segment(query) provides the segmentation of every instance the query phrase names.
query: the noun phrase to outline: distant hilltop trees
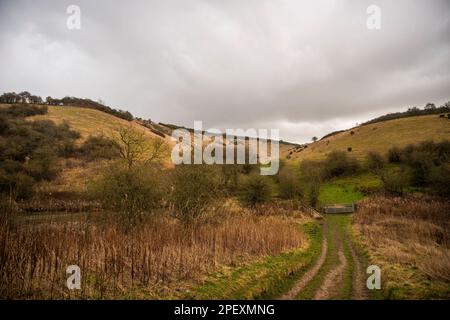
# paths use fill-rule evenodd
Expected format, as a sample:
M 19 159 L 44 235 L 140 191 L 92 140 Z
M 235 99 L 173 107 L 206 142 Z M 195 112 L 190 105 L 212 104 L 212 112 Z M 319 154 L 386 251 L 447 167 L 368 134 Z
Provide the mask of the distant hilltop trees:
M 18 93 L 12 92 L 8 92 L 0 95 L 0 103 L 11 104 L 20 104 L 18 103 L 27 104 L 52 105 L 57 106 L 76 106 L 86 108 L 95 109 L 103 112 L 108 113 L 117 117 L 130 121 L 134 119 L 133 115 L 127 111 L 115 109 L 108 106 L 104 105 L 102 101 L 97 102 L 90 99 L 84 99 L 75 97 L 71 97 L 67 96 L 61 99 L 53 98 L 49 96 L 45 98 L 45 102 L 40 96 L 33 95 L 26 91 Z
M 43 104 L 43 101 L 41 97 L 35 95 L 31 95 L 29 92 L 25 91 L 17 94 L 14 92 L 8 93 L 4 93 L 4 94 L 0 96 L 0 102 L 3 103 L 13 104 L 20 103 L 41 104 Z
M 390 113 L 376 118 L 366 122 L 363 124 L 370 124 L 388 120 L 403 118 L 415 116 L 446 113 L 450 112 L 450 101 L 442 105 L 443 106 L 438 107 L 433 103 L 427 103 L 423 109 L 416 107 L 411 107 L 406 110 L 408 111 L 400 112 Z

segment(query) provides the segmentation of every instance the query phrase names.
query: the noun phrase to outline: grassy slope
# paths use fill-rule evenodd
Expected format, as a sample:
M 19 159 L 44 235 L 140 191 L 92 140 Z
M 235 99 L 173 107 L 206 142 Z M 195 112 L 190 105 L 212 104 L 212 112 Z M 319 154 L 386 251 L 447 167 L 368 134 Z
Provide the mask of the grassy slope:
M 292 160 L 299 161 L 306 159 L 319 159 L 323 158 L 330 152 L 336 150 L 347 151 L 348 146 L 352 148 L 352 154 L 359 158 L 363 158 L 368 151 L 376 151 L 385 154 L 387 150 L 393 146 L 404 146 L 411 143 L 413 144 L 422 141 L 430 139 L 437 141 L 446 139 L 450 139 L 450 119 L 441 118 L 437 115 L 427 115 L 386 121 L 357 127 L 337 134 L 311 144 L 304 150 L 300 152 L 292 154 Z M 354 132 L 353 136 L 350 131 Z
M 31 117 L 31 119 L 46 119 L 51 120 L 57 123 L 61 123 L 65 121 L 74 129 L 81 133 L 81 141 L 91 135 L 103 135 L 111 137 L 115 135 L 115 129 L 121 126 L 125 126 L 130 124 L 137 130 L 144 130 L 146 134 L 149 138 L 160 137 L 153 133 L 148 129 L 133 121 L 129 122 L 109 114 L 97 110 L 78 107 L 56 106 L 48 106 L 48 113 L 49 114 Z M 281 142 L 280 145 L 280 153 L 283 158 L 287 154 L 287 150 L 293 146 L 290 144 Z M 165 140 L 169 143 L 173 143 L 168 135 Z
M 58 124 L 66 122 L 75 130 L 79 132 L 81 136 L 77 143 L 80 144 L 90 135 L 102 135 L 113 138 L 117 137 L 117 128 L 131 125 L 136 131 L 143 132 L 148 139 L 161 138 L 148 129 L 133 121 L 131 122 L 97 110 L 79 107 L 55 106 L 48 106 L 48 113 L 44 115 L 29 117 L 30 120 L 51 120 Z M 79 159 L 61 160 L 62 172 L 56 180 L 51 182 L 42 182 L 39 186 L 40 190 L 48 193 L 59 192 L 81 192 L 86 191 L 87 184 L 101 173 L 104 168 L 108 166 L 108 161 L 100 160 L 89 162 L 85 162 Z M 170 138 L 166 137 L 166 142 L 170 144 Z
M 30 120 L 50 120 L 59 123 L 67 122 L 72 128 L 80 133 L 81 137 L 76 143 L 81 144 L 89 135 L 102 135 L 113 138 L 117 135 L 116 129 L 122 126 L 126 126 L 130 125 L 138 131 L 143 131 L 149 139 L 156 138 L 160 139 L 160 137 L 134 121 L 130 122 L 97 110 L 79 107 L 63 106 L 48 106 L 48 113 L 44 115 L 29 117 Z M 87 183 L 100 173 L 103 168 L 108 164 L 103 161 L 95 161 L 90 163 L 86 163 L 72 158 L 71 160 L 62 162 L 62 174 L 57 179 L 51 183 L 42 183 L 41 187 L 43 191 L 50 192 L 59 192 L 63 191 L 78 192 L 82 192 L 86 190 Z M 283 158 L 288 149 L 292 147 L 292 144 L 280 143 L 280 153 Z M 170 146 L 174 143 L 170 137 L 166 136 L 165 140 Z M 4 104 L 0 104 L 1 109 L 9 105 Z M 171 166 L 169 159 L 168 160 L 168 166 Z
M 44 119 L 51 120 L 57 123 L 67 122 L 70 126 L 81 134 L 81 140 L 85 139 L 90 135 L 104 135 L 110 137 L 114 137 L 115 131 L 118 127 L 131 125 L 137 130 L 144 131 L 149 138 L 159 137 L 146 128 L 134 122 L 129 122 L 125 120 L 97 110 L 77 107 L 48 106 L 48 114 L 31 117 L 33 120 Z

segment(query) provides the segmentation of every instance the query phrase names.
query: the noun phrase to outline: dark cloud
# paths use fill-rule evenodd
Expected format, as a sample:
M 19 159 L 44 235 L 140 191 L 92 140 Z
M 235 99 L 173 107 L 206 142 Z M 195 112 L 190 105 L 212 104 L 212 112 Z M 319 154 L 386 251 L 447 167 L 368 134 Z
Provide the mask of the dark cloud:
M 301 141 L 349 126 L 376 115 L 413 105 L 421 106 L 430 101 L 441 103 L 449 98 L 450 78 L 450 2 L 413 0 L 387 1 L 334 1 L 330 0 L 308 1 L 267 1 L 261 0 L 239 1 L 129 1 L 125 2 L 85 1 L 0 1 L 0 90 L 28 90 L 37 94 L 58 96 L 69 95 L 102 99 L 111 105 L 127 109 L 139 116 L 191 126 L 194 120 L 204 120 L 207 127 L 256 127 L 279 128 L 282 138 Z M 83 24 L 81 30 L 71 31 L 66 28 L 66 7 L 71 4 L 80 5 Z M 381 7 L 382 30 L 376 31 L 366 29 L 366 9 L 373 2 Z

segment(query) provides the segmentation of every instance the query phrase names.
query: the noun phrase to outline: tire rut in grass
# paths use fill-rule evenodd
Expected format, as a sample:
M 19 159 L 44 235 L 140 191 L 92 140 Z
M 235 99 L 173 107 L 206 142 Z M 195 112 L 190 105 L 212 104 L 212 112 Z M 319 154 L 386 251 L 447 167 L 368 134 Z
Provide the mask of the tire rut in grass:
M 313 298 L 315 300 L 320 300 L 327 299 L 336 295 L 339 293 L 343 280 L 343 276 L 348 264 L 347 259 L 344 253 L 342 237 L 335 234 L 333 237 L 333 241 L 337 243 L 338 252 L 337 252 L 339 264 L 330 270 L 329 270 L 320 286 L 317 290 Z
M 322 243 L 321 252 L 320 256 L 316 262 L 311 269 L 310 269 L 302 276 L 300 280 L 296 282 L 292 289 L 279 299 L 286 300 L 290 300 L 295 299 L 302 289 L 304 289 L 312 279 L 316 276 L 323 264 L 326 258 L 328 250 L 328 242 L 324 236 Z

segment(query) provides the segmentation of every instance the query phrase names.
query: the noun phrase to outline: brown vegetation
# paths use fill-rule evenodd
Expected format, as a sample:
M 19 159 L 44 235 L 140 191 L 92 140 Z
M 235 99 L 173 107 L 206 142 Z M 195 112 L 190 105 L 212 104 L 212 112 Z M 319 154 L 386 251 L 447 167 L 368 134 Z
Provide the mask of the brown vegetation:
M 388 297 L 395 298 L 450 298 L 450 203 L 434 198 L 420 198 L 409 196 L 400 198 L 387 198 L 381 197 L 364 200 L 359 203 L 358 210 L 353 219 L 360 233 L 365 236 L 366 242 L 372 262 L 380 266 L 382 270 L 383 287 Z
M 270 255 L 305 245 L 305 239 L 290 218 L 283 216 L 260 216 L 247 212 L 237 213 L 223 209 L 215 214 L 216 220 L 193 227 L 188 227 L 179 221 L 166 216 L 145 221 L 130 232 L 121 226 L 120 219 L 115 220 L 115 214 L 110 214 L 106 219 L 106 213 L 87 216 L 79 215 L 71 221 L 52 220 L 45 224 L 25 223 L 18 224 L 16 219 L 3 219 L 0 228 L 0 298 L 124 298 L 128 297 L 141 298 L 158 298 L 182 295 L 183 285 L 223 265 L 236 265 L 266 255 Z M 79 265 L 82 273 L 82 291 L 69 291 L 66 286 L 66 267 L 73 264 Z

